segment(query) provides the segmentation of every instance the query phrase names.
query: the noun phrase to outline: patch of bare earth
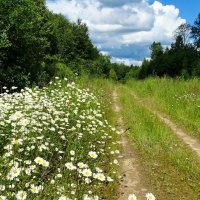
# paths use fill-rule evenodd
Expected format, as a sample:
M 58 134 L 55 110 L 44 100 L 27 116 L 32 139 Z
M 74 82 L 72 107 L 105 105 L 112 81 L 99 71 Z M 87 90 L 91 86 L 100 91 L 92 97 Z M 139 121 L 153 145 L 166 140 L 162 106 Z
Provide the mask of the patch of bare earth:
M 128 139 L 125 134 L 126 130 L 124 128 L 123 118 L 120 116 L 120 112 L 121 108 L 118 102 L 118 96 L 116 92 L 116 91 L 113 92 L 114 108 L 115 112 L 118 113 L 119 119 L 118 117 L 118 122 L 119 130 L 121 134 L 122 152 L 121 164 L 120 171 L 120 177 L 119 200 L 127 200 L 129 195 L 134 193 L 139 199 L 143 198 L 147 191 L 145 183 L 144 177 L 142 176 L 140 163 L 134 150 L 133 146 L 130 144 Z

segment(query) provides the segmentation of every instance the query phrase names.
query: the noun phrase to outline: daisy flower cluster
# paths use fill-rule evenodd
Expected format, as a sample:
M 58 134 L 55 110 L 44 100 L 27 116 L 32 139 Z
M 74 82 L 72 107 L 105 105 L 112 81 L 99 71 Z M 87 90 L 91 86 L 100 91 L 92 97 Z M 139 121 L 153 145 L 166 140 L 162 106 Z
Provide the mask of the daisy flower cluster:
M 101 104 L 99 102 L 97 97 L 87 89 L 80 88 L 73 82 L 68 82 L 66 78 L 64 81 L 57 79 L 48 86 L 41 89 L 37 87 L 33 88 L 26 88 L 18 92 L 11 93 L 7 90 L 0 95 L 0 199 L 11 199 L 23 200 L 27 199 L 60 200 L 98 200 L 104 198 L 104 188 L 112 184 L 116 178 L 116 174 L 115 170 L 118 163 L 119 152 L 118 147 L 119 142 L 115 139 L 116 131 L 105 119 Z

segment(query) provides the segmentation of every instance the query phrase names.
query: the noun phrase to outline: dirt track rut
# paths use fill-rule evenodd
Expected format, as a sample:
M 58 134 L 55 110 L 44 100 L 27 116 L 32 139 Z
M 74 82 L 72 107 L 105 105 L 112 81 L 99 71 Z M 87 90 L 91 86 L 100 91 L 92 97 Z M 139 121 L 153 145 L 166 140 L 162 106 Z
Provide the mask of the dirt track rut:
M 188 147 L 200 157 L 200 143 L 194 138 L 187 133 L 185 132 L 180 128 L 171 120 L 165 116 L 161 113 L 157 111 L 150 108 L 145 102 L 145 100 L 143 100 L 137 96 L 137 95 L 132 92 L 132 96 L 137 100 L 137 102 L 154 114 L 170 128 L 184 143 L 188 145 Z
M 121 163 L 120 176 L 120 180 L 119 199 L 117 200 L 127 200 L 129 195 L 134 193 L 137 197 L 139 199 L 143 199 L 147 191 L 141 171 L 140 163 L 134 150 L 133 146 L 130 144 L 128 139 L 125 134 L 123 119 L 120 115 L 121 108 L 118 102 L 118 96 L 116 92 L 116 91 L 113 92 L 114 108 L 115 112 L 119 115 L 118 122 L 119 130 L 121 134 L 122 150 L 123 151 Z

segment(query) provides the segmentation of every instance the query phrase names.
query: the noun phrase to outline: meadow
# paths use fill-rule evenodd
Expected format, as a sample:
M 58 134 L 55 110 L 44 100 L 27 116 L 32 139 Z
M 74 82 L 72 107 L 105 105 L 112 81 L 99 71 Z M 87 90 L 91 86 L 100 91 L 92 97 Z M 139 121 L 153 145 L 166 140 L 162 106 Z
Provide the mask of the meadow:
M 140 159 L 144 178 L 147 184 L 156 196 L 156 199 L 162 200 L 166 199 L 191 199 L 198 200 L 200 197 L 200 185 L 199 181 L 200 177 L 200 161 L 197 155 L 196 155 L 172 132 L 170 128 L 163 123 L 159 118 L 144 107 L 132 96 L 133 88 L 122 85 L 117 88 L 122 108 L 122 114 L 126 127 L 128 130 L 127 135 L 131 142 Z
M 28 199 L 33 200 L 82 200 L 115 200 L 119 199 L 120 177 L 119 171 L 122 163 L 123 151 L 119 129 L 118 118 L 122 117 L 124 124 L 125 133 L 139 160 L 141 172 L 150 193 L 143 193 L 141 198 L 133 195 L 139 191 L 133 191 L 126 199 L 131 200 L 145 199 L 150 200 L 163 200 L 167 198 L 177 200 L 198 200 L 200 196 L 200 159 L 176 134 L 153 113 L 148 108 L 161 112 L 172 119 L 190 134 L 198 139 L 200 134 L 198 125 L 199 119 L 200 92 L 199 80 L 195 79 L 187 80 L 150 78 L 143 81 L 133 80 L 123 84 L 105 79 L 82 77 L 73 82 L 72 80 L 55 78 L 45 87 L 25 88 L 19 91 L 16 87 L 8 88 L 4 87 L 0 97 L 0 200 L 11 199 L 23 200 Z M 121 111 L 116 114 L 113 108 L 113 91 L 116 91 Z
M 113 191 L 115 187 L 116 173 L 118 165 L 118 159 L 119 152 L 118 147 L 117 132 L 115 128 L 111 126 L 105 116 L 108 108 L 104 107 L 100 99 L 89 90 L 65 79 L 61 82 L 58 78 L 50 83 L 49 86 L 41 89 L 37 87 L 32 88 L 25 88 L 18 92 L 14 91 L 18 88 L 12 87 L 12 94 L 5 86 L 0 98 L 0 176 L 0 199 L 16 199 L 20 200 L 31 199 L 57 199 L 61 200 L 80 199 L 90 200 L 107 199 L 111 199 L 109 195 L 114 195 Z
M 200 79 L 189 79 L 189 80 L 166 78 L 149 78 L 142 81 L 132 80 L 127 83 L 130 88 L 140 97 L 141 97 L 148 106 L 161 112 L 168 116 L 190 134 L 200 140 L 200 125 L 199 127 L 200 121 Z
M 93 88 L 101 88 L 104 92 L 103 99 L 110 99 L 112 105 L 112 91 L 116 90 L 119 97 L 119 103 L 121 106 L 121 115 L 125 124 L 126 134 L 141 163 L 140 164 L 141 171 L 143 172 L 142 177 L 145 181 L 148 187 L 149 191 L 155 195 L 156 199 L 163 200 L 167 198 L 172 199 L 198 200 L 200 197 L 200 159 L 176 134 L 153 113 L 150 110 L 158 111 L 169 117 L 182 128 L 188 131 L 187 133 L 198 139 L 198 132 L 195 131 L 199 128 L 198 106 L 200 105 L 199 98 L 200 85 L 198 79 L 183 80 L 179 79 L 160 78 L 151 78 L 144 80 L 131 80 L 125 84 L 121 84 L 105 80 L 100 80 L 96 79 L 92 81 Z M 115 121 L 112 123 L 117 127 L 117 122 L 119 115 L 116 114 L 107 116 Z M 145 199 L 145 194 L 142 194 L 143 198 L 136 199 Z M 133 194 L 138 192 L 133 190 Z

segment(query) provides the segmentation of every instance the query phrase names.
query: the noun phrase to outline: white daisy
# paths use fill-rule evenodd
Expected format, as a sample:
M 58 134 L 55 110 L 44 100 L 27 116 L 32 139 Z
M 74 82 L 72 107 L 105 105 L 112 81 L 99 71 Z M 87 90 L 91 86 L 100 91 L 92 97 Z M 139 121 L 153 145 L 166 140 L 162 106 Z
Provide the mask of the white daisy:
M 130 194 L 128 198 L 128 200 L 137 200 L 137 198 L 135 194 Z
M 40 187 L 33 185 L 31 185 L 31 189 L 30 189 L 32 193 L 36 193 L 34 194 L 39 193 L 40 189 Z
M 98 173 L 97 175 L 97 179 L 101 181 L 105 181 L 106 179 L 105 175 L 102 173 Z
M 90 151 L 89 154 L 90 157 L 96 159 L 98 156 L 96 152 L 92 151 Z
M 43 160 L 42 165 L 45 167 L 49 167 L 49 162 L 45 160 Z
M 147 193 L 146 196 L 147 200 L 156 200 L 155 196 L 151 193 Z
M 36 159 L 34 160 L 37 164 L 42 165 L 44 161 L 44 159 L 40 157 L 36 157 L 38 158 L 34 158 Z
M 82 172 L 83 176 L 88 177 L 92 176 L 92 173 L 90 169 L 84 169 Z
M 17 200 L 25 200 L 27 197 L 27 192 L 25 191 L 19 191 L 16 195 Z
M 21 169 L 17 167 L 12 167 L 10 171 L 10 172 L 11 177 L 15 178 L 13 177 L 18 177 L 21 171 Z
M 72 164 L 74 163 L 69 162 L 64 165 L 68 168 L 67 169 L 71 170 L 75 170 L 77 168 Z

